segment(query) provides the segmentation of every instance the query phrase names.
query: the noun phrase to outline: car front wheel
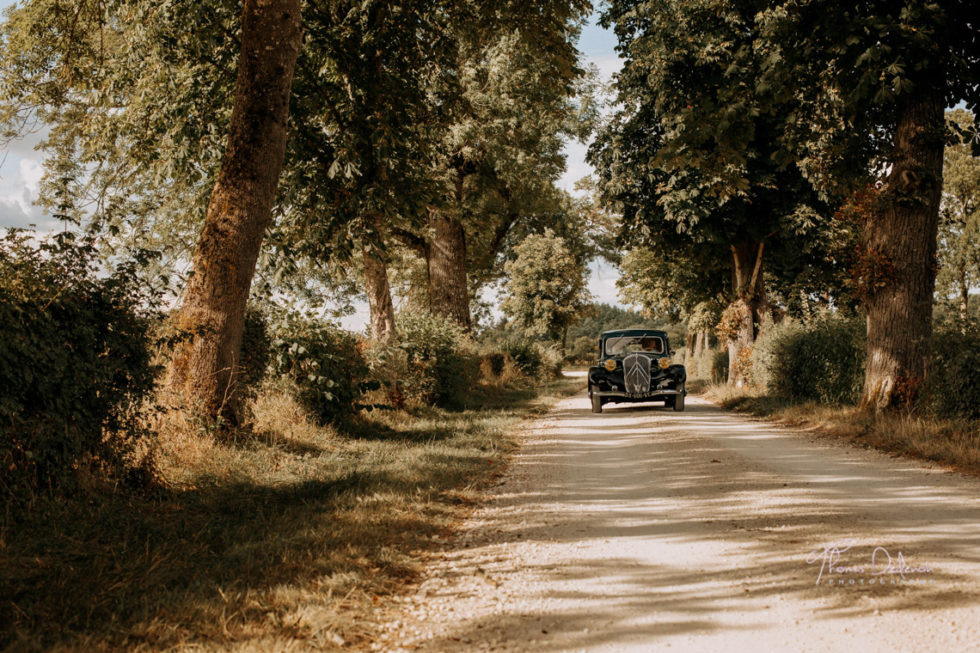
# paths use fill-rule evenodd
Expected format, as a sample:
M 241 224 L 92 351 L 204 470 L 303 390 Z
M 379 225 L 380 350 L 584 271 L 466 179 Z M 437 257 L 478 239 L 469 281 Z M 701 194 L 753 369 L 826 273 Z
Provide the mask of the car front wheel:
M 673 407 L 674 412 L 680 412 L 684 411 L 685 403 L 685 394 L 679 394 L 674 396 Z
M 591 394 L 592 413 L 602 413 L 602 401 L 601 397 L 596 394 Z

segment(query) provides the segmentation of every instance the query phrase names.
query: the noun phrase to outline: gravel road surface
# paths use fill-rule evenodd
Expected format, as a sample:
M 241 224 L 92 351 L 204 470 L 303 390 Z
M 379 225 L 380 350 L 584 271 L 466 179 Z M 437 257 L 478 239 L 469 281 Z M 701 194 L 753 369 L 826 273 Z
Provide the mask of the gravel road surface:
M 692 396 L 683 414 L 656 405 L 608 406 L 602 415 L 591 415 L 587 396 L 581 394 L 563 401 L 520 434 L 521 447 L 500 483 L 442 552 L 433 556 L 430 573 L 391 615 L 377 649 L 440 651 L 495 650 L 518 651 L 980 651 L 980 480 L 738 416 Z

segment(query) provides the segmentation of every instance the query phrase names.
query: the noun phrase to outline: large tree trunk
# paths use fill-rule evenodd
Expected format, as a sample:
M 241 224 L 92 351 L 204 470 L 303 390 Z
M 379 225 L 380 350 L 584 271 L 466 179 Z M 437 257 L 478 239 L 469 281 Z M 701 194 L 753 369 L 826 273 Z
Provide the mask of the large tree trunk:
M 737 313 L 738 327 L 733 337 L 728 340 L 729 360 L 728 384 L 739 385 L 747 381 L 739 364 L 740 356 L 745 349 L 752 346 L 757 336 L 757 326 L 761 323 L 764 312 L 768 309 L 762 271 L 764 243 L 743 243 L 731 246 L 733 257 L 733 289 L 736 300 L 729 310 Z
M 375 242 L 365 236 L 363 247 L 363 258 L 365 277 L 365 288 L 368 300 L 370 316 L 370 334 L 372 339 L 381 342 L 389 343 L 395 334 L 395 317 L 388 276 L 387 265 L 382 247 L 381 222 L 379 216 L 371 216 L 372 224 L 375 235 Z
M 182 396 L 212 418 L 222 413 L 233 418 L 235 404 L 234 385 L 244 322 L 245 308 L 262 240 L 270 219 L 284 157 L 289 99 L 294 67 L 302 42 L 299 0 L 245 0 L 242 19 L 242 41 L 228 143 L 193 259 L 193 271 L 178 318 L 178 327 L 192 334 L 191 340 L 176 349 L 166 384 L 170 392 Z
M 441 210 L 432 210 L 430 214 L 430 224 L 432 235 L 428 250 L 428 276 L 430 309 L 433 314 L 449 317 L 469 331 L 471 327 L 467 278 L 465 232 L 462 223 L 453 213 Z
M 874 264 L 874 281 L 867 296 L 867 359 L 862 406 L 878 410 L 915 404 L 919 390 L 926 376 L 931 332 L 939 206 L 942 183 L 944 106 L 942 94 L 925 90 L 919 94 L 908 98 L 901 112 L 895 135 L 894 157 L 886 186 L 880 196 L 878 208 L 867 222 L 864 237 L 865 253 Z

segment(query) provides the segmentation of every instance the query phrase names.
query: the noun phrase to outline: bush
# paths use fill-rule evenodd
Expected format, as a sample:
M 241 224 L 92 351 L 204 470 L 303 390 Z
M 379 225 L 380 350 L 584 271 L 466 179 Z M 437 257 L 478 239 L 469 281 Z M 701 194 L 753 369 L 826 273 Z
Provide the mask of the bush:
M 0 321 L 5 327 L 0 343 L 0 468 L 3 476 L 0 493 L 12 495 L 61 485 L 71 477 L 71 470 L 88 461 L 108 471 L 124 472 L 136 444 L 144 434 L 137 422 L 138 409 L 153 390 L 156 368 L 151 364 L 152 348 L 150 338 L 154 300 L 137 275 L 138 260 L 108 271 L 98 267 L 94 243 L 66 233 L 38 241 L 30 232 L 10 230 L 0 240 Z
M 272 358 L 272 345 L 269 320 L 265 312 L 256 307 L 250 306 L 246 312 L 240 357 L 238 382 L 245 395 L 255 395 L 256 389 L 265 377 Z
M 755 343 L 753 357 L 753 367 L 757 382 L 773 394 L 796 401 L 816 401 L 826 404 L 842 404 L 855 403 L 859 399 L 864 377 L 864 363 L 865 351 L 863 322 L 855 318 L 847 319 L 830 315 L 806 325 L 786 321 L 769 329 Z
M 596 358 L 596 354 L 595 350 L 597 338 L 590 336 L 581 336 L 574 339 L 570 344 L 566 353 L 566 360 L 578 364 L 592 363 Z
M 933 338 L 932 347 L 933 358 L 927 387 L 930 398 L 931 409 L 940 417 L 960 417 L 976 419 L 980 418 L 980 324 L 974 322 L 966 328 L 966 333 L 961 332 L 960 325 L 949 325 L 938 328 Z
M 555 378 L 559 378 L 562 376 L 564 359 L 558 346 L 554 345 L 548 346 L 538 343 L 537 345 L 541 351 L 541 359 L 542 361 L 541 374 Z
M 507 358 L 503 352 L 496 351 L 492 351 L 481 355 L 481 367 L 485 365 L 488 374 L 494 377 L 500 377 L 504 371 Z
M 404 354 L 405 375 L 401 380 L 402 390 L 406 397 L 417 402 L 452 407 L 457 407 L 463 404 L 471 388 L 478 381 L 480 363 L 460 326 L 448 318 L 432 315 L 426 312 L 402 312 L 398 318 L 398 347 Z
M 524 338 L 511 337 L 503 342 L 501 348 L 511 359 L 519 371 L 529 377 L 536 377 L 542 369 L 544 363 L 542 348 L 534 342 Z
M 284 313 L 274 322 L 270 344 L 273 372 L 292 381 L 295 385 L 296 398 L 319 424 L 341 421 L 358 410 L 358 402 L 367 386 L 369 370 L 362 353 L 362 345 L 352 334 L 330 323 L 296 313 Z

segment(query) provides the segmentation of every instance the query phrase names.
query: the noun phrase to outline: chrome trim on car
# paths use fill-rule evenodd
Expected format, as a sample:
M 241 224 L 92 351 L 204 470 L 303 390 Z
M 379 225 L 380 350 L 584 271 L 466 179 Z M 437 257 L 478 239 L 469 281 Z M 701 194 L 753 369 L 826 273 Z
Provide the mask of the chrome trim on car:
M 640 393 L 631 393 L 620 391 L 592 391 L 591 395 L 602 397 L 620 397 L 632 399 L 651 399 L 664 396 L 686 394 L 685 390 L 661 389 Z
M 625 390 L 629 394 L 636 394 L 647 393 L 650 391 L 651 369 L 651 361 L 649 357 L 638 353 L 634 353 L 626 356 L 623 361 Z

